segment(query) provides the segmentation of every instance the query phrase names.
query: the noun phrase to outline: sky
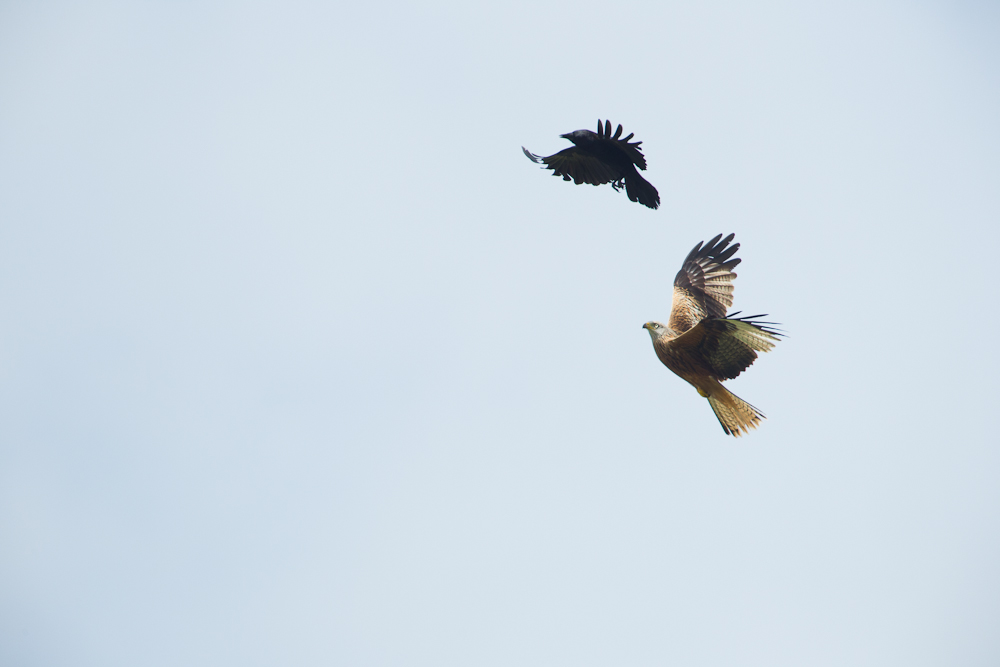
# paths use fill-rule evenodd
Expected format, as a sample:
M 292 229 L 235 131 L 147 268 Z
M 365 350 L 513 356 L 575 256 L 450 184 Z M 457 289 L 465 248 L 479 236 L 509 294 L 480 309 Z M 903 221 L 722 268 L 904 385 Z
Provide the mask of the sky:
M 995 258 L 1000 231 L 1000 9 L 986 2 L 676 2 L 332 3 L 306 2 L 2 2 L 0 17 L 0 664 L 19 667 L 148 665 L 595 666 L 1000 665 L 1000 445 Z M 642 323 L 668 318 L 673 277 L 695 243 L 732 231 L 741 245 L 734 309 L 769 315 L 788 335 L 728 387 L 769 417 L 742 439 L 725 436 L 705 400 L 658 362 Z M 607 118 L 641 141 L 662 207 L 650 211 L 609 188 L 565 183 L 525 159 L 520 146 L 546 156 L 570 145 L 558 135 L 597 124 Z

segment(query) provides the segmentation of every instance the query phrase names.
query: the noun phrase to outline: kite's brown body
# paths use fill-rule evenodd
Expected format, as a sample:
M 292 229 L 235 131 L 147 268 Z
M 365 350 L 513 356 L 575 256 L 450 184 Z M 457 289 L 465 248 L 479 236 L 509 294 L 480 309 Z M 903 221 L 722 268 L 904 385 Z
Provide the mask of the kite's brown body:
M 657 356 L 669 369 L 696 388 L 701 396 L 706 397 L 726 433 L 739 436 L 756 427 L 764 414 L 727 390 L 720 382 L 736 377 L 756 360 L 758 352 L 770 351 L 781 334 L 755 318 L 765 316 L 737 317 L 738 313 L 727 316 L 726 312 L 732 304 L 735 274 L 732 270 L 741 260 L 732 257 L 739 248 L 739 244 L 729 245 L 733 238 L 732 234 L 723 239 L 721 233 L 703 246 L 701 242 L 689 253 L 675 279 L 671 314 L 667 325 L 652 321 L 642 325 L 650 333 Z

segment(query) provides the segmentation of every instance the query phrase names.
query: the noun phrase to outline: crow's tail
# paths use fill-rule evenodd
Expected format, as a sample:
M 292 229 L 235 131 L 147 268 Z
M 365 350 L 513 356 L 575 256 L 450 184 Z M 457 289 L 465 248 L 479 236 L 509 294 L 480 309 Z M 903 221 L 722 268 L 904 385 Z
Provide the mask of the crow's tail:
M 628 196 L 631 201 L 640 203 L 652 209 L 657 209 L 660 203 L 660 199 L 657 191 L 655 187 L 641 176 L 634 168 L 625 178 L 626 191 Z

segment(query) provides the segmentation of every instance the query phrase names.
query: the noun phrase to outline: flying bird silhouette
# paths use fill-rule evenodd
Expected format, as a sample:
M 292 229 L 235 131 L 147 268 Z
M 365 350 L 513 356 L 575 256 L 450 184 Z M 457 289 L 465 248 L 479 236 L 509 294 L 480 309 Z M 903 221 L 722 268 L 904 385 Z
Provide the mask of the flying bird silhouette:
M 620 124 L 612 137 L 610 120 L 603 123 L 599 119 L 597 133 L 582 129 L 560 136 L 571 141 L 575 145 L 548 157 L 541 157 L 530 152 L 522 146 L 524 154 L 535 163 L 543 164 L 557 176 L 561 176 L 566 181 L 572 180 L 578 185 L 584 183 L 595 185 L 610 183 L 617 192 L 624 186 L 629 199 L 653 209 L 658 208 L 660 200 L 657 190 L 637 172 L 636 168 L 646 170 L 646 161 L 639 147 L 642 142 L 629 142 L 633 134 L 620 139 L 623 129 Z
M 724 240 L 720 234 L 706 243 L 696 245 L 686 258 L 674 281 L 671 314 L 667 325 L 652 321 L 642 325 L 651 336 L 655 352 L 663 364 L 677 375 L 695 387 L 700 395 L 706 398 L 726 433 L 737 437 L 756 427 L 764 414 L 726 389 L 720 382 L 736 377 L 756 360 L 758 352 L 769 352 L 783 334 L 769 326 L 774 323 L 755 320 L 766 315 L 738 317 L 739 312 L 725 315 L 733 300 L 733 282 L 737 274 L 731 270 L 742 261 L 732 257 L 740 247 L 739 243 L 729 246 L 735 234 L 728 235 Z

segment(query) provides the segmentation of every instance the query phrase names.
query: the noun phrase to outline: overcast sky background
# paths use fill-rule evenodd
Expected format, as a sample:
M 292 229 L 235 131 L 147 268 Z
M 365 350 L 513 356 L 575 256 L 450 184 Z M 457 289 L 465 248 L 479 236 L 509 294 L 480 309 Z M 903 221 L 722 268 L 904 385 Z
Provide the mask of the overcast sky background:
M 171 665 L 599 666 L 612 665 L 1000 665 L 1000 410 L 996 260 L 1000 218 L 1000 9 L 990 2 L 866 2 L 429 3 L 3 2 L 0 14 L 0 664 L 21 667 Z M 668 317 L 671 281 L 690 247 L 723 231 L 742 243 L 734 309 L 771 315 L 790 335 L 728 387 L 769 415 L 760 429 L 741 439 L 726 437 L 705 400 L 658 362 L 642 323 Z M 641 140 L 663 206 L 652 212 L 610 189 L 563 183 L 524 159 L 520 145 L 545 156 L 570 145 L 557 135 L 596 124 L 607 117 Z

